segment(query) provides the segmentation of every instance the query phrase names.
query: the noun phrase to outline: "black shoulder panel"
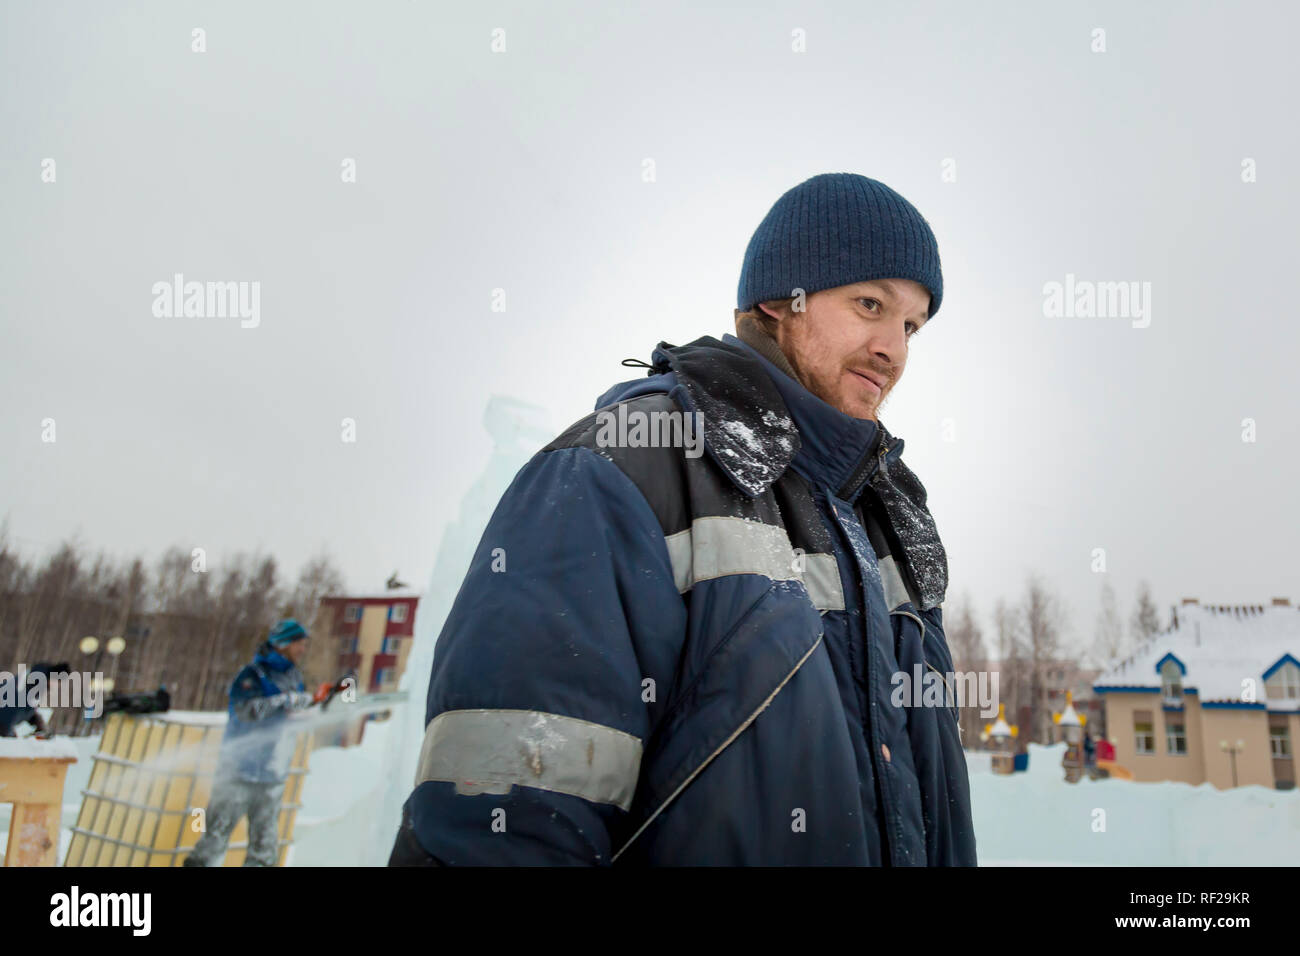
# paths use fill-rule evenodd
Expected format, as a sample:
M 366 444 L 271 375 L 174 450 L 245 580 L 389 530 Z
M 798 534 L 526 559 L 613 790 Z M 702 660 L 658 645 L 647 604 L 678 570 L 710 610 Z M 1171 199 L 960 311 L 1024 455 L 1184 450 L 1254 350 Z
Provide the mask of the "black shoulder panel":
M 666 536 L 690 528 L 690 520 L 686 471 L 687 458 L 682 447 L 651 445 L 626 446 L 616 443 L 602 443 L 603 415 L 618 415 L 619 405 L 626 406 L 628 412 L 646 416 L 669 412 L 683 414 L 679 406 L 665 393 L 653 393 L 628 400 L 596 411 L 575 423 L 544 448 L 543 452 L 566 448 L 585 447 L 613 462 L 638 487 L 656 515 Z

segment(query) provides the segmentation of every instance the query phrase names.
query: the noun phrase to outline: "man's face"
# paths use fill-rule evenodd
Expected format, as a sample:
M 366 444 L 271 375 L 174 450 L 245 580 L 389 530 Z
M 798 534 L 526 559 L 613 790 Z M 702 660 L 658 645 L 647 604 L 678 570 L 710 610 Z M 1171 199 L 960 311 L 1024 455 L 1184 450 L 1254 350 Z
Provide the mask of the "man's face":
M 295 640 L 279 648 L 280 653 L 291 661 L 296 664 L 300 661 L 305 654 L 308 646 L 308 639 L 304 638 L 303 639 Z
M 763 303 L 756 307 L 779 318 L 775 339 L 805 388 L 845 414 L 861 419 L 876 419 L 878 410 L 901 377 L 907 360 L 908 339 L 926 323 L 931 295 L 921 283 L 905 279 L 879 279 L 821 291 L 806 297 L 806 311 L 780 314 Z

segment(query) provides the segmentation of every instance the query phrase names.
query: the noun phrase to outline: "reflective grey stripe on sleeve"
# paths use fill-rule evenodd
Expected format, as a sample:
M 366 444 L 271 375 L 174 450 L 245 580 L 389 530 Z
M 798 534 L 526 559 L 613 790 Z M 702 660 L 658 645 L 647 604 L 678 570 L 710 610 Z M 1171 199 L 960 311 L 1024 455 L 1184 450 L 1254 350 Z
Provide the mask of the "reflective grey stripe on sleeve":
M 886 605 L 891 611 L 906 603 L 911 602 L 911 598 L 897 565 L 892 555 L 885 555 L 878 563 Z
M 833 554 L 803 554 L 803 571 L 797 570 L 798 563 L 785 530 L 779 526 L 733 517 L 720 516 L 697 518 L 689 529 L 665 537 L 677 590 L 683 594 L 701 581 L 734 574 L 753 574 L 765 576 L 775 581 L 798 580 L 805 584 L 815 606 L 820 610 L 843 610 L 845 605 L 837 560 Z
M 539 711 L 482 709 L 446 711 L 433 719 L 426 730 L 414 785 L 429 781 L 453 782 L 459 794 L 508 793 L 514 784 L 577 796 L 595 803 L 612 804 L 624 810 L 630 809 L 640 769 L 643 742 L 631 734 L 584 720 Z

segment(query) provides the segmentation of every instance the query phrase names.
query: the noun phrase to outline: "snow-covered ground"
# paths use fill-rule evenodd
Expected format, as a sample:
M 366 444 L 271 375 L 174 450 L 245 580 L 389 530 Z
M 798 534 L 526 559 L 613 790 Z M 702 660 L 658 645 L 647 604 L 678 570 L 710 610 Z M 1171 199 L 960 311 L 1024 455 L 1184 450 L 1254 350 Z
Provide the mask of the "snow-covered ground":
M 1171 866 L 1294 865 L 1300 861 L 1300 791 L 1281 792 L 1256 786 L 1220 791 L 1208 784 L 1142 783 L 1114 779 L 1066 784 L 1060 764 L 1065 745 L 1030 746 L 1029 770 L 1008 776 L 991 773 L 987 753 L 972 753 L 969 760 L 973 810 L 980 864 L 987 866 L 1167 865 Z M 377 725 L 367 729 L 363 747 L 345 751 L 317 751 L 306 789 L 293 865 L 355 865 L 367 862 L 368 849 L 355 838 L 379 798 L 373 759 L 356 751 L 379 752 L 387 744 Z M 405 797 L 410 784 L 392 780 L 391 786 Z M 391 849 L 391 837 L 382 854 Z
M 1064 744 L 1046 747 L 1030 744 L 1029 770 L 1007 776 L 976 770 L 972 754 L 971 775 L 973 813 L 980 865 L 1046 865 L 1293 866 L 1300 862 L 1300 790 L 1282 791 L 1251 785 L 1221 792 L 1208 783 L 1195 786 L 1176 782 L 1142 783 L 1111 779 L 1065 784 L 1061 766 Z

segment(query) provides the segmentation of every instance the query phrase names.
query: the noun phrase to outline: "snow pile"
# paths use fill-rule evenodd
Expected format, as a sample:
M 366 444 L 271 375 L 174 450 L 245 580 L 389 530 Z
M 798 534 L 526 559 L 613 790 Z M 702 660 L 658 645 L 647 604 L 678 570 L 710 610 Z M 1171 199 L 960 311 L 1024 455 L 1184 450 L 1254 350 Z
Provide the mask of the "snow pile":
M 300 799 L 301 807 L 295 821 L 294 842 L 286 862 L 291 866 L 364 866 L 385 864 L 393 842 L 390 837 L 387 847 L 376 846 L 375 840 L 390 828 L 382 816 L 393 792 L 408 790 L 386 765 L 395 723 L 401 719 L 399 707 L 389 720 L 366 722 L 361 745 L 347 748 L 327 747 L 312 752 Z M 395 835 L 396 822 L 391 827 Z
M 1300 790 L 1280 791 L 1253 785 L 1220 792 L 1208 783 L 1195 786 L 1177 782 L 1143 783 L 1111 779 L 1066 784 L 1061 765 L 1064 743 L 1046 747 L 1030 743 L 1028 771 L 1006 775 L 971 771 L 970 778 L 977 850 L 981 865 L 1245 866 L 1292 866 L 1300 857 Z
M 25 737 L 0 738 L 0 759 L 59 759 L 75 761 L 79 759 L 79 753 L 68 737 L 56 737 L 49 739 L 41 739 L 34 736 Z

